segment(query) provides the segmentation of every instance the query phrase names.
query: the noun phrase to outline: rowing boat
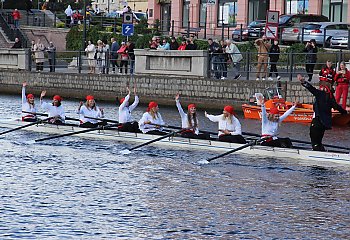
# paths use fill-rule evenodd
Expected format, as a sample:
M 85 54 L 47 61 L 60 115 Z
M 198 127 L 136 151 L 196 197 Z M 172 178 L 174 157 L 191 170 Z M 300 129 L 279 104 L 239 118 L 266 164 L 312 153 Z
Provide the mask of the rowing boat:
M 277 148 L 258 145 L 254 145 L 237 152 L 249 155 L 267 157 L 287 159 L 295 159 L 304 162 L 323 163 L 350 164 L 350 153 L 324 152 L 320 152 L 303 149 L 299 149 Z M 225 152 L 241 146 L 243 144 L 229 143 L 212 140 L 189 139 L 180 137 L 168 137 L 152 144 L 167 148 L 172 148 L 206 151 L 221 152 Z M 78 134 L 77 136 L 90 139 L 111 140 L 122 142 L 143 143 L 159 137 L 159 135 L 155 135 L 136 133 L 120 132 L 116 130 L 100 130 Z M 27 128 L 25 130 L 50 134 L 64 134 L 83 130 L 81 128 L 72 125 L 68 126 L 63 125 L 39 124 Z M 0 128 L 8 128 L 12 129 L 29 123 L 18 120 L 12 121 L 0 120 Z

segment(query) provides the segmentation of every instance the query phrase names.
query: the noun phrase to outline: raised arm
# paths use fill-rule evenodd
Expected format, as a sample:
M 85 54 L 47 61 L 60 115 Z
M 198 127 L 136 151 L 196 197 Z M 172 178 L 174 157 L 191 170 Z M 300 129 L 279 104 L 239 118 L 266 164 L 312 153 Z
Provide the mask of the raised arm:
M 134 110 L 138 105 L 139 101 L 139 97 L 138 97 L 136 92 L 136 88 L 134 85 L 134 101 L 132 105 L 131 104 L 129 108 L 130 112 Z
M 294 111 L 296 107 L 296 103 L 294 103 L 292 107 L 288 110 L 281 116 L 280 115 L 279 122 L 281 122 L 289 115 Z
M 186 117 L 186 114 L 183 109 L 180 102 L 179 98 L 180 96 L 178 92 L 176 96 L 175 95 L 176 106 L 181 117 L 181 118 Z
M 23 82 L 22 87 L 22 104 L 26 103 L 27 102 L 26 95 L 26 90 L 25 90 L 27 83 L 25 82 Z
M 219 122 L 220 120 L 221 118 L 222 120 L 222 115 L 215 115 L 217 116 L 208 114 L 207 113 L 205 110 L 205 117 L 207 117 L 210 121 L 215 122 Z
M 130 98 L 130 90 L 128 86 L 127 88 L 128 94 L 126 95 L 124 100 L 122 104 L 119 106 L 119 110 L 121 110 L 125 107 L 128 102 Z

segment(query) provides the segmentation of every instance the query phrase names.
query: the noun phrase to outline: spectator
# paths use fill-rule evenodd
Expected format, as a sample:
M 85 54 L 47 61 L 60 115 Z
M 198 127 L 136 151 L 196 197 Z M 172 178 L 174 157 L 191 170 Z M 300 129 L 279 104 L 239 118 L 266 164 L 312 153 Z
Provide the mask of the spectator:
M 35 59 L 35 54 L 34 50 L 35 42 L 33 39 L 31 42 L 31 57 L 33 62 Z
M 272 75 L 274 72 L 278 81 L 281 78 L 278 73 L 277 68 L 276 66 L 279 59 L 280 53 L 280 49 L 278 43 L 279 45 L 278 39 L 275 39 L 273 43 L 270 48 L 269 52 L 270 62 L 270 71 L 268 80 L 273 80 Z
M 170 50 L 178 50 L 179 46 L 178 42 L 177 42 L 175 37 L 172 37 L 171 39 L 170 46 Z
M 73 11 L 70 5 L 69 4 L 66 10 L 65 9 L 66 19 L 66 27 L 70 27 L 72 20 Z
M 56 53 L 56 48 L 53 43 L 54 42 L 50 42 L 48 48 L 47 46 L 46 50 L 48 54 L 48 58 L 50 70 L 50 72 L 55 72 L 55 67 L 56 59 L 55 61 Z
M 48 5 L 49 0 L 46 0 L 43 4 L 41 8 L 41 10 L 45 11 L 46 9 L 47 11 Z
M 22 48 L 22 45 L 19 39 L 20 38 L 15 38 L 15 42 L 13 46 L 12 45 L 12 49 L 18 49 Z
M 78 11 L 79 10 L 75 10 L 72 15 L 73 24 L 76 25 L 78 25 L 80 21 L 82 18 L 82 17 Z
M 89 69 L 89 74 L 91 74 L 95 73 L 96 59 L 97 58 L 96 54 L 96 50 L 95 45 L 90 42 L 92 41 L 88 41 L 88 45 L 85 50 L 85 51 L 87 54 Z
M 165 38 L 164 40 L 163 38 L 162 45 L 159 45 L 157 49 L 160 50 L 170 50 L 170 45 Z
M 127 48 L 128 48 L 127 52 L 129 56 L 130 62 L 130 74 L 132 75 L 134 74 L 135 58 L 134 52 L 135 46 L 133 42 L 129 40 L 127 43 Z
M 104 64 L 103 70 L 103 74 L 107 73 L 108 75 L 109 68 L 109 64 L 108 63 L 108 67 L 106 67 L 107 64 L 106 63 L 110 60 L 106 58 L 108 58 L 108 55 L 110 50 L 110 46 L 105 38 L 102 42 L 103 42 L 103 48 L 105 53 Z
M 222 74 L 221 72 L 222 77 L 221 78 L 222 80 L 227 79 L 227 73 L 228 57 L 228 53 L 226 53 L 226 44 L 224 40 L 220 40 L 220 44 L 222 51 L 221 55 L 220 53 L 221 68 Z
M 209 38 L 208 40 L 209 48 L 208 46 L 209 58 L 210 66 L 212 66 L 212 68 L 210 68 L 214 71 L 215 77 L 216 79 L 220 79 L 221 75 L 220 70 L 220 55 L 222 52 L 221 46 L 216 42 L 214 42 L 212 38 Z
M 117 62 L 118 57 L 118 53 L 117 52 L 119 49 L 120 48 L 118 42 L 114 39 L 116 38 L 111 38 L 111 43 L 112 41 L 110 55 L 110 60 L 112 64 L 112 72 L 114 75 L 115 71 L 116 66 L 117 68 L 117 72 L 119 67 L 118 65 Z
M 256 40 L 255 41 L 256 47 L 257 45 L 258 57 L 258 63 L 257 67 L 256 80 L 260 80 L 261 67 L 263 67 L 262 80 L 265 80 L 267 75 L 268 54 L 270 47 L 270 45 L 267 40 L 266 36 L 263 36 L 263 37 Z
M 31 10 L 33 6 L 33 5 L 31 0 L 26 0 L 25 4 L 25 8 L 28 14 L 30 13 L 33 14 L 32 10 Z
M 97 2 L 95 5 L 95 9 L 94 13 L 97 15 L 101 14 L 100 13 L 100 7 L 99 9 Z
M 45 59 L 44 50 L 45 52 L 45 47 L 40 41 L 40 39 L 38 39 L 36 44 L 34 46 L 34 50 L 36 65 L 36 70 L 40 72 L 41 71 L 43 71 L 43 67 Z
M 345 62 L 341 62 L 339 66 L 340 70 L 336 73 L 335 77 L 336 87 L 336 98 L 335 96 L 336 101 L 339 105 L 340 101 L 341 97 L 342 99 L 342 105 L 343 109 L 346 109 L 347 98 L 348 96 L 348 92 L 350 80 L 350 72 L 346 67 Z
M 186 50 L 196 50 L 196 46 L 197 47 L 189 38 L 186 42 L 187 42 Z
M 241 77 L 240 70 L 240 62 L 243 58 L 238 48 L 231 40 L 227 39 L 226 42 L 226 53 L 227 53 L 229 57 L 229 61 L 231 61 L 232 62 L 234 79 L 237 80 Z
M 123 13 L 125 13 L 129 12 L 129 10 L 128 6 L 125 5 L 123 9 Z
M 103 43 L 101 40 L 99 40 L 97 41 L 96 58 L 97 62 L 98 74 L 102 74 L 105 64 L 105 51 Z
M 182 40 L 181 44 L 178 49 L 179 50 L 186 50 L 186 47 L 187 45 L 185 40 Z
M 336 72 L 334 68 L 332 66 L 332 62 L 329 60 L 326 61 L 326 66 L 325 66 L 320 70 L 319 74 L 319 78 L 320 82 L 323 81 L 323 84 L 327 85 L 332 90 L 335 79 Z
M 21 18 L 20 11 L 19 13 L 18 9 L 16 9 L 12 12 L 11 16 L 12 15 L 14 22 L 14 27 L 17 28 L 19 27 L 19 21 Z
M 311 39 L 306 45 L 304 51 L 305 53 L 306 51 L 306 71 L 308 75 L 308 79 L 309 83 L 311 81 L 313 76 L 313 72 L 317 59 L 317 54 L 318 50 L 317 48 L 315 39 Z
M 120 66 L 120 72 L 121 74 L 124 66 L 125 69 L 125 74 L 127 74 L 128 60 L 127 46 L 124 41 L 123 43 L 122 41 L 120 49 L 118 50 L 118 54 L 119 54 L 121 59 Z
M 151 40 L 149 45 L 150 49 L 157 49 L 158 47 L 157 38 L 156 37 L 152 37 L 152 42 Z
M 191 36 L 190 39 L 189 39 L 192 45 L 192 49 L 190 50 L 197 50 L 197 43 L 196 45 L 194 36 Z

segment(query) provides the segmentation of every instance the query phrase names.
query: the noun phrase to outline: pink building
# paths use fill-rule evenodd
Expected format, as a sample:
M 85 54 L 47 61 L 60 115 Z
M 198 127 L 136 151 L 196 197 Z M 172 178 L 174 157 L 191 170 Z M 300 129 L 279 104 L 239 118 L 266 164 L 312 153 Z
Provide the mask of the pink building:
M 148 7 L 149 23 L 152 24 L 159 19 L 161 28 L 165 32 L 174 30 L 174 34 L 178 35 L 185 32 L 189 25 L 192 32 L 199 30 L 201 36 L 221 36 L 223 23 L 224 27 L 225 37 L 230 30 L 235 28 L 241 24 L 245 26 L 254 20 L 261 19 L 266 19 L 266 11 L 271 10 L 278 11 L 282 14 L 304 13 L 315 14 L 321 14 L 327 16 L 332 21 L 350 22 L 350 14 L 347 13 L 350 11 L 350 0 L 148 0 Z

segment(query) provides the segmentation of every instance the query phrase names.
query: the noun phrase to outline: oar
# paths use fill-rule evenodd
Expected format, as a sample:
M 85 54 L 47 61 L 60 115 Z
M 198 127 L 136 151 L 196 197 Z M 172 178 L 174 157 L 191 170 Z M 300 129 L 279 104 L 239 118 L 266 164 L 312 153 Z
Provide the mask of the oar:
M 337 149 L 350 150 L 350 148 L 346 147 L 336 146 L 335 145 L 323 144 L 323 146 Z M 293 142 L 298 143 L 307 144 L 311 145 L 311 142 L 301 140 L 293 139 L 289 139 Z M 246 132 L 242 132 L 243 135 L 258 137 L 260 137 L 260 135 L 258 134 Z
M 114 123 L 118 123 L 119 125 L 119 121 L 108 119 L 102 118 L 98 118 L 92 117 L 84 116 L 84 118 L 93 119 L 93 120 L 102 121 Z
M 21 129 L 29 127 L 35 125 L 39 124 L 50 119 L 51 119 L 51 117 L 49 118 L 41 119 L 35 122 L 30 123 L 26 125 L 25 125 L 12 129 L 2 132 L 0 134 L 1 135 L 15 131 Z
M 263 138 L 255 141 L 252 141 L 237 148 L 233 149 L 229 151 L 219 155 L 211 158 L 206 161 L 209 162 L 210 162 L 214 160 L 227 155 L 237 151 L 241 150 L 250 146 L 258 144 L 258 143 L 263 141 L 267 138 Z
M 44 138 L 34 140 L 36 141 L 34 142 L 39 142 L 54 139 L 69 136 L 73 135 L 77 135 L 77 134 L 89 132 L 104 129 L 109 129 L 118 125 L 119 124 L 112 124 L 104 126 L 103 126 L 87 129 L 79 131 L 69 133 L 65 134 L 58 135 Z
M 173 132 L 167 134 L 157 138 L 141 144 L 129 149 L 123 150 L 119 152 L 122 154 L 128 154 L 132 151 L 134 150 L 150 144 L 161 140 L 176 134 L 177 133 L 181 132 L 182 130 L 183 132 L 182 128 L 181 130 Z
M 32 114 L 33 115 L 44 116 L 48 116 L 48 114 L 44 113 L 34 113 L 30 112 L 22 111 L 22 113 Z M 65 117 L 66 120 L 79 121 L 80 121 L 80 119 L 68 117 Z

